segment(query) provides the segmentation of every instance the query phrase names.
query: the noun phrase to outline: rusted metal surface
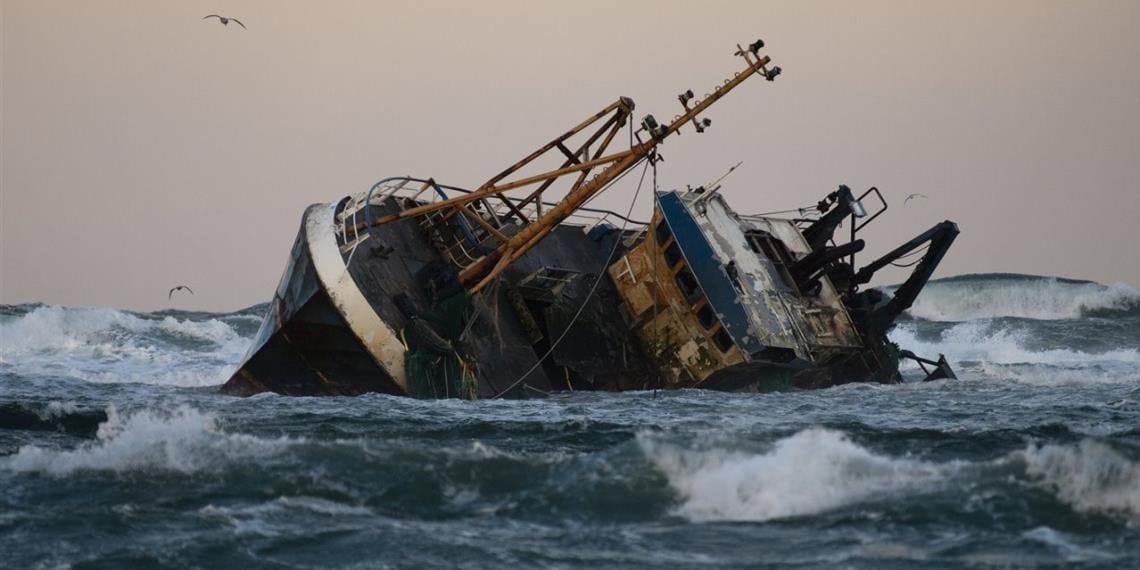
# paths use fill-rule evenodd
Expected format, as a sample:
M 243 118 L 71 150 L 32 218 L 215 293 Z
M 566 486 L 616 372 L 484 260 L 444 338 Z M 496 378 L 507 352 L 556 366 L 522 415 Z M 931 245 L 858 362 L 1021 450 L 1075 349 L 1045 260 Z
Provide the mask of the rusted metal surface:
M 375 226 L 448 209 L 454 214 L 457 208 L 494 196 L 498 197 L 523 226 L 518 232 L 508 238 L 494 226 L 501 220 L 493 222 L 471 217 L 479 215 L 464 209 L 462 213 L 480 225 L 500 242 L 491 252 L 461 266 L 460 281 L 473 293 L 480 291 L 500 275 L 510 265 L 549 234 L 551 230 L 640 161 L 653 158 L 656 147 L 686 124 L 692 123 L 700 133 L 710 122 L 697 120 L 699 114 L 755 73 L 772 80 L 779 74 L 779 68 L 768 69 L 769 58 L 757 53 L 764 43 L 758 40 L 746 50 L 738 45 L 736 54 L 746 60 L 748 66 L 698 101 L 691 95 L 680 100 L 685 110 L 666 127 L 658 127 L 652 116 L 647 116 L 642 126 L 649 138 L 643 142 L 638 133 L 638 142 L 625 151 L 603 154 L 620 128 L 626 124 L 634 107 L 632 100 L 622 97 L 493 177 L 473 192 L 438 202 L 424 204 L 412 203 L 406 209 L 366 222 Z M 564 155 L 565 160 L 560 168 L 508 181 L 508 178 L 552 150 Z M 541 206 L 541 195 L 556 181 L 567 174 L 578 174 L 560 202 L 545 212 Z M 521 209 L 505 197 L 507 191 L 539 184 L 522 202 L 523 208 L 534 199 L 536 216 L 529 220 Z M 589 128 L 608 115 L 610 116 L 573 152 L 567 144 L 569 139 Z M 605 167 L 591 178 L 590 173 L 596 167 Z M 590 148 L 600 137 L 601 141 L 591 154 Z
M 793 220 L 736 214 L 716 191 L 658 193 L 651 226 L 626 232 L 599 222 L 586 228 L 566 225 L 593 198 L 643 160 L 657 161 L 656 147 L 686 125 L 701 133 L 711 124 L 699 114 L 755 73 L 772 80 L 780 71 L 757 53 L 762 41 L 737 51 L 748 67 L 699 99 L 688 90 L 679 97 L 684 112 L 664 126 L 648 115 L 624 152 L 607 150 L 631 116 L 634 102 L 622 97 L 471 191 L 421 179 L 379 182 L 367 193 L 310 208 L 275 301 L 275 308 L 233 382 L 237 394 L 272 388 L 283 392 L 343 394 L 370 391 L 411 394 L 408 377 L 425 378 L 415 338 L 405 345 L 400 335 L 414 325 L 438 339 L 439 354 L 458 362 L 475 380 L 468 398 L 545 393 L 552 389 L 628 389 L 654 387 L 698 387 L 759 391 L 781 386 L 820 387 L 855 380 L 896 381 L 883 327 L 869 326 L 865 312 L 876 303 L 865 292 L 855 304 L 850 269 L 827 264 L 863 243 L 827 248 L 830 234 L 808 228 L 810 243 Z M 251 363 L 272 361 L 306 370 L 300 379 L 260 374 Z M 532 175 L 523 171 L 542 157 L 560 161 L 560 167 Z M 558 203 L 543 203 L 543 195 L 559 180 L 570 184 Z M 432 307 L 444 307 L 450 317 L 431 316 Z M 506 192 L 525 188 L 524 198 Z
M 686 287 L 685 279 L 696 279 L 689 267 L 692 253 L 677 242 L 677 236 L 666 225 L 659 207 L 644 241 L 609 267 L 609 274 L 619 292 L 633 328 L 644 341 L 674 386 L 697 385 L 719 371 L 773 355 L 772 349 L 784 349 L 805 364 L 822 362 L 834 355 L 862 350 L 863 343 L 840 297 L 826 277 L 818 295 L 802 295 L 786 276 L 781 260 L 775 260 L 753 246 L 749 232 L 759 231 L 786 246 L 790 262 L 810 253 L 810 248 L 792 221 L 775 218 L 740 218 L 719 195 L 689 193 L 680 195 L 685 211 L 696 223 L 724 277 L 732 282 L 735 290 L 730 296 L 714 299 L 698 280 Z M 729 308 L 747 315 L 748 330 L 744 338 L 735 333 L 731 347 L 724 338 L 726 312 Z M 742 350 L 741 342 L 762 348 L 754 355 Z
M 419 216 L 450 207 L 501 194 L 512 189 L 556 178 L 566 173 L 587 171 L 595 166 L 614 162 L 630 152 L 626 151 L 568 166 L 549 172 L 532 176 L 511 183 L 497 184 L 504 178 L 514 173 L 537 159 L 608 114 L 613 113 L 615 117 L 605 123 L 598 130 L 599 134 L 612 126 L 616 118 L 617 126 L 624 125 L 633 107 L 632 101 L 626 98 L 621 98 L 568 131 L 495 176 L 471 193 L 456 197 L 448 201 L 426 204 L 385 216 L 371 222 L 372 225 L 380 225 L 400 220 Z
M 683 258 L 668 261 L 663 251 L 675 244 L 671 235 L 659 244 L 655 230 L 663 221 L 659 212 L 654 217 L 645 239 L 608 269 L 609 276 L 617 288 L 630 321 L 630 327 L 635 331 L 659 366 L 668 386 L 675 387 L 695 386 L 719 369 L 744 362 L 744 354 L 734 344 L 724 351 L 713 339 L 722 329 L 720 322 L 701 322 L 701 309 L 709 304 L 706 297 L 690 301 L 678 285 L 677 276 L 687 266 Z
M 737 53 L 750 62 L 748 68 L 714 89 L 711 93 L 680 115 L 662 132 L 651 132 L 648 140 L 634 145 L 628 150 L 517 181 L 496 186 L 504 191 L 509 189 L 556 178 L 568 173 L 585 170 L 586 166 L 609 165 L 591 179 L 585 181 L 582 176 L 558 204 L 499 247 L 496 251 L 466 268 L 460 274 L 461 281 L 476 293 L 502 272 L 507 265 L 522 255 L 571 213 L 586 203 L 613 181 L 642 160 L 648 158 L 667 137 L 678 132 L 680 128 L 691 121 L 696 124 L 696 118 L 706 109 L 755 73 L 767 74 L 768 57 L 759 57 L 755 62 L 750 59 L 746 50 L 740 49 Z
M 802 359 L 815 360 L 812 353 L 821 348 L 860 348 L 862 343 L 848 314 L 832 284 L 826 277 L 821 279 L 822 287 L 819 296 L 805 296 L 794 290 L 794 284 L 786 282 L 775 262 L 750 248 L 745 231 L 749 229 L 765 229 L 784 245 L 796 244 L 794 256 L 808 251 L 806 241 L 790 220 L 773 218 L 753 219 L 746 226 L 721 197 L 715 195 L 702 203 L 705 212 L 695 217 L 713 238 L 711 243 L 721 259 L 735 261 L 740 280 L 751 302 L 746 304 L 755 327 L 754 334 L 765 339 L 764 345 L 796 348 Z

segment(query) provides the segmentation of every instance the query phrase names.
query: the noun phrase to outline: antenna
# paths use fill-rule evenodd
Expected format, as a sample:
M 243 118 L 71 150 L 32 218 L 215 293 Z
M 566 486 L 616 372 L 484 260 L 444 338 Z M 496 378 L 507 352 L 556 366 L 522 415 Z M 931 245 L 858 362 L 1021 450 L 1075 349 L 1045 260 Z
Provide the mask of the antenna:
M 731 174 L 739 167 L 743 164 L 743 161 L 739 161 L 718 178 L 711 182 L 706 184 L 705 187 L 708 188 L 718 185 L 722 181 Z
M 738 167 L 744 163 L 741 161 L 730 168 L 717 179 L 698 188 L 696 191 L 701 195 L 691 203 L 695 206 L 701 204 L 707 201 L 721 189 L 720 182 L 730 174 Z
M 711 125 L 711 120 L 698 118 L 707 108 L 755 73 L 771 81 L 780 74 L 780 67 L 768 67 L 770 57 L 758 55 L 765 42 L 757 40 L 744 49 L 738 43 L 736 54 L 744 58 L 748 66 L 698 100 L 687 90 L 679 96 L 685 112 L 666 125 L 660 123 L 650 114 L 642 119 L 629 149 L 605 155 L 604 151 L 633 112 L 633 101 L 623 97 L 491 179 L 470 193 L 426 204 L 417 204 L 405 210 L 380 217 L 369 225 L 379 225 L 447 209 L 444 218 L 460 215 L 497 230 L 487 232 L 498 244 L 481 256 L 461 266 L 459 280 L 473 293 L 481 290 L 573 213 L 641 160 L 657 161 L 662 159 L 656 149 L 664 140 L 691 122 L 699 134 Z M 519 221 L 521 228 L 509 235 L 465 205 L 486 206 L 487 198 L 498 198 L 505 206 L 504 216 Z M 561 168 L 513 180 L 507 180 L 525 166 L 555 151 L 566 159 Z M 543 211 L 541 194 L 558 179 L 569 174 L 577 175 L 564 197 L 548 210 Z M 576 151 L 567 146 L 567 141 L 606 116 L 610 116 Z M 509 199 L 504 192 L 538 184 L 536 189 L 520 201 Z M 590 178 L 593 168 L 601 169 Z

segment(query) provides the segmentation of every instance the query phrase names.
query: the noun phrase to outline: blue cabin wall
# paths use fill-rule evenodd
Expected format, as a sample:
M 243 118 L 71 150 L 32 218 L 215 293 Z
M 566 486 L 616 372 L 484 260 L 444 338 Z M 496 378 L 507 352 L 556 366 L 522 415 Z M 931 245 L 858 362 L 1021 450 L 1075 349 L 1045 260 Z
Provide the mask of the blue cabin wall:
M 751 332 L 750 320 L 740 301 L 739 294 L 700 227 L 677 192 L 659 192 L 655 195 L 661 215 L 671 231 L 688 267 L 695 277 L 709 302 L 736 344 L 748 356 L 765 348 Z

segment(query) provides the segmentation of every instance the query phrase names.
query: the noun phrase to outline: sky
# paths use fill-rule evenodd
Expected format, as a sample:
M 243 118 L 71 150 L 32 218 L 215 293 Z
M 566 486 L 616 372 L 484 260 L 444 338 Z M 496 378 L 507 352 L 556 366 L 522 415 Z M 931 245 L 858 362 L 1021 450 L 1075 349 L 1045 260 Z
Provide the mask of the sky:
M 209 2 L 2 0 L 0 7 L 0 303 L 40 302 L 139 309 L 233 310 L 270 299 L 306 206 L 364 190 L 381 177 L 410 174 L 473 188 L 621 95 L 635 99 L 637 118 L 649 112 L 664 120 L 678 113 L 677 94 L 689 88 L 700 96 L 742 67 L 734 46 L 762 38 L 783 75 L 774 83 L 750 80 L 710 109 L 711 129 L 666 140 L 657 180 L 662 190 L 702 184 L 743 160 L 721 190 L 739 212 L 763 212 L 811 204 L 843 183 L 858 191 L 877 185 L 892 203 L 889 211 L 865 230 L 866 261 L 946 218 L 958 222 L 962 233 L 937 273 L 1014 272 L 1140 284 L 1140 1 L 1033 1 L 690 2 L 673 1 L 287 2 L 278 0 Z M 594 203 L 624 212 L 637 185 L 629 176 Z M 239 18 L 249 29 L 201 19 L 212 12 Z M 180 283 L 196 291 L 168 303 L 167 290 Z M 643 192 L 634 210 L 646 218 L 650 196 Z M 902 202 L 915 191 L 930 198 Z

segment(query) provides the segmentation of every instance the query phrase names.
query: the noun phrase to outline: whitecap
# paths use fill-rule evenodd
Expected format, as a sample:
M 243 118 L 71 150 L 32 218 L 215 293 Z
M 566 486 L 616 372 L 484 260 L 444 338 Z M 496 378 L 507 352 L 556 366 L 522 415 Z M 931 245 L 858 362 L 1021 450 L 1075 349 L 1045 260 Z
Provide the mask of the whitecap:
M 813 427 L 778 441 L 768 453 L 754 454 L 717 449 L 695 451 L 660 442 L 648 436 L 638 436 L 642 451 L 665 476 L 681 501 L 675 513 L 693 521 L 761 521 L 820 513 L 882 496 L 925 489 L 945 479 L 959 467 L 955 464 L 937 464 L 909 459 L 892 458 L 876 454 L 852 441 L 842 432 Z
M 1002 365 L 1042 364 L 1078 370 L 1084 375 L 1099 366 L 1118 365 L 1122 370 L 1112 370 L 1112 377 L 1119 378 L 1121 373 L 1136 375 L 1137 371 L 1135 365 L 1140 363 L 1140 350 L 1133 348 L 1120 348 L 1097 353 L 1086 352 L 1066 348 L 1034 349 L 1028 347 L 1028 333 L 1024 330 L 1011 329 L 988 321 L 973 321 L 956 324 L 941 332 L 937 340 L 928 340 L 919 337 L 917 323 L 903 323 L 895 327 L 888 335 L 891 341 L 918 354 L 945 354 L 952 363 L 963 362 L 975 362 Z
M 250 342 L 220 317 L 195 320 L 172 317 L 148 318 L 112 308 L 79 308 L 44 305 L 17 317 L 0 321 L 0 359 L 18 375 L 33 376 L 49 373 L 100 383 L 141 383 L 184 386 L 216 385 L 224 382 Z
M 1035 319 L 1075 319 L 1096 311 L 1128 311 L 1140 308 L 1140 290 L 1123 283 L 1104 285 L 1098 283 L 1073 281 L 1049 277 L 988 275 L 977 275 L 930 282 L 909 310 L 910 315 L 927 320 L 944 321 L 960 321 L 1000 317 L 1015 317 Z
M 1034 445 L 1020 453 L 1026 464 L 1026 472 L 1038 485 L 1051 491 L 1060 499 L 1078 511 L 1123 516 L 1140 523 L 1140 464 L 1125 457 L 1105 444 L 1088 438 L 1074 446 L 1050 445 Z
M 13 455 L 0 459 L 0 467 L 21 472 L 43 472 L 55 475 L 66 475 L 85 470 L 127 471 L 152 469 L 187 473 L 208 470 L 216 470 L 237 462 L 254 460 L 276 453 L 296 440 L 285 439 L 269 440 L 242 434 L 229 434 L 220 430 L 215 416 L 184 406 L 171 411 L 142 410 L 131 414 L 122 414 L 113 406 L 107 409 L 108 419 L 99 425 L 95 442 L 69 450 L 48 449 L 32 445 L 22 447 Z

